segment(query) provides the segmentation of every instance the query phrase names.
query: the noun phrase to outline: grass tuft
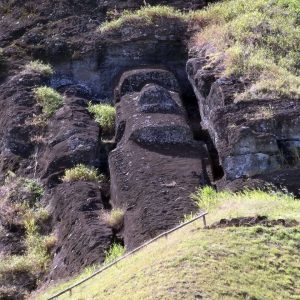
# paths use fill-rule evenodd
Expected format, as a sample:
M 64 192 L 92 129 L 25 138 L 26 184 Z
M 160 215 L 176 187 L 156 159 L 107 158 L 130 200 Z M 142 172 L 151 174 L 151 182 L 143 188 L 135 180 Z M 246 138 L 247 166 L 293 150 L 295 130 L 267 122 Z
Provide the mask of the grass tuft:
M 44 241 L 45 238 L 40 235 L 36 220 L 32 218 L 25 221 L 25 226 L 26 238 L 25 236 L 26 253 L 23 255 L 16 255 L 6 256 L 0 259 L 0 276 L 12 275 L 16 275 L 19 273 L 29 273 L 35 275 L 46 270 L 50 257 L 46 245 Z
M 40 204 L 40 200 L 44 194 L 44 190 L 41 184 L 34 179 L 30 179 L 16 176 L 13 172 L 9 172 L 4 183 L 0 188 L 0 214 L 2 226 L 6 228 L 10 228 L 14 225 L 24 229 L 25 235 L 21 237 L 21 241 L 25 246 L 25 252 L 19 255 L 0 255 L 0 281 L 4 288 L 3 293 L 5 292 L 6 285 L 11 286 L 13 277 L 17 282 L 20 276 L 29 276 L 37 279 L 38 276 L 46 271 L 50 258 L 50 250 L 47 245 L 47 238 L 41 234 L 42 228 L 49 219 L 49 212 Z
M 98 174 L 97 170 L 93 167 L 90 167 L 82 164 L 78 164 L 78 165 L 72 168 L 65 171 L 65 174 L 62 179 L 64 182 L 83 181 L 98 181 L 102 182 L 105 178 L 103 174 Z
M 42 74 L 46 76 L 50 76 L 53 75 L 54 71 L 51 65 L 50 64 L 46 64 L 39 60 L 29 62 L 25 67 L 25 70 L 28 71 L 33 71 Z
M 43 109 L 43 115 L 46 119 L 47 118 L 51 117 L 63 104 L 63 97 L 57 92 L 53 89 L 49 87 L 45 86 L 41 87 L 39 87 L 34 90 L 34 94 L 36 99 L 41 105 Z
M 115 107 L 112 106 L 108 104 L 98 104 L 92 105 L 94 104 L 89 103 L 88 110 L 90 113 L 94 115 L 95 120 L 100 126 L 102 130 L 105 135 L 109 135 L 113 134 L 115 126 L 116 111 Z
M 115 243 L 115 244 L 112 245 L 109 250 L 105 252 L 106 255 L 104 263 L 106 264 L 110 263 L 114 261 L 118 258 L 124 255 L 125 251 L 125 247 L 123 245 Z
M 124 215 L 125 213 L 123 209 L 117 208 L 115 208 L 110 211 L 102 211 L 100 217 L 107 225 L 116 230 L 120 230 L 122 228 L 124 219 Z

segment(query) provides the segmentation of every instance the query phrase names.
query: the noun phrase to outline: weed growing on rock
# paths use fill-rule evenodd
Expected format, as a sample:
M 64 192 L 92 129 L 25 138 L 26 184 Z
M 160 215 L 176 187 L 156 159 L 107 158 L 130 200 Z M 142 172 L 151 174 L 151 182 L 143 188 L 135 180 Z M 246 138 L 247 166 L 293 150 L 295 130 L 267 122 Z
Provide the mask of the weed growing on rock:
M 41 105 L 43 109 L 43 115 L 46 119 L 51 117 L 63 104 L 63 97 L 57 92 L 53 89 L 49 87 L 45 86 L 41 87 L 39 87 L 34 90 L 34 94 L 36 99 Z
M 25 178 L 24 181 L 24 186 L 32 195 L 32 200 L 34 203 L 41 198 L 44 194 L 44 189 L 41 183 L 34 179 L 29 179 Z
M 122 228 L 124 219 L 124 210 L 119 208 L 115 208 L 110 211 L 102 211 L 100 217 L 104 222 L 112 228 L 116 230 L 120 230 Z
M 31 72 L 33 71 L 44 75 L 46 76 L 50 76 L 53 75 L 54 71 L 51 65 L 50 64 L 46 64 L 39 60 L 35 60 L 37 61 L 32 61 L 25 66 L 25 70 Z
M 32 206 L 37 204 L 40 199 L 44 193 L 44 189 L 42 185 L 38 180 L 21 177 L 16 176 L 13 172 L 9 172 L 5 180 L 5 184 L 0 187 L 0 193 L 2 200 L 2 204 L 8 201 L 14 203 L 27 203 Z
M 115 126 L 116 108 L 108 104 L 98 104 L 92 105 L 90 102 L 88 108 L 89 112 L 93 114 L 96 122 L 99 123 L 100 126 L 103 132 L 103 134 L 108 135 L 112 134 L 114 130 Z
M 125 247 L 123 245 L 115 243 L 115 244 L 112 245 L 109 250 L 105 252 L 106 256 L 104 263 L 107 264 L 112 262 L 118 258 L 124 255 L 125 251 Z
M 50 235 L 45 237 L 44 238 L 44 245 L 47 250 L 48 253 L 54 248 L 57 242 L 57 237 L 54 235 Z
M 80 181 L 97 181 L 101 182 L 105 179 L 104 175 L 98 173 L 96 169 L 97 168 L 90 167 L 82 164 L 78 164 L 78 165 L 72 168 L 65 171 L 65 174 L 62 179 L 65 182 Z

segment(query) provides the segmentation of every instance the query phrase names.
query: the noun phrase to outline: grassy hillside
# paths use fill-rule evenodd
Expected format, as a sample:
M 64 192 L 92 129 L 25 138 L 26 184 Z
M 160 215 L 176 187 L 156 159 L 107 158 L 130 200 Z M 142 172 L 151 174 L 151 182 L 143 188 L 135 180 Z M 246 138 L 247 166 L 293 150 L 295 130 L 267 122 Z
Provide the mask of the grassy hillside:
M 245 299 L 300 299 L 300 226 L 286 228 L 281 226 L 273 227 L 256 226 L 252 227 L 233 227 L 214 229 L 203 229 L 200 221 L 190 225 L 151 245 L 73 290 L 71 297 L 68 293 L 58 299 L 203 299 Z M 221 217 L 231 217 L 233 212 L 225 207 L 233 207 L 240 212 L 237 216 L 256 216 L 261 209 L 263 214 L 271 218 L 291 218 L 299 220 L 300 202 L 292 197 L 277 193 L 269 194 L 259 191 L 241 193 L 237 194 L 229 193 L 216 193 L 208 187 L 197 192 L 194 197 L 199 202 L 205 203 L 210 211 L 210 222 L 217 220 Z M 36 299 L 43 299 L 67 287 L 92 272 L 92 267 L 78 278 L 51 289 Z
M 285 97 L 292 99 L 300 99 L 300 79 L 299 75 L 300 45 L 300 28 L 299 24 L 300 0 L 223 0 L 204 9 L 187 13 L 183 13 L 173 8 L 165 6 L 147 6 L 134 12 L 126 11 L 119 18 L 102 24 L 99 29 L 101 33 L 117 32 L 122 33 L 122 29 L 127 28 L 139 30 L 144 27 L 151 26 L 161 26 L 161 21 L 175 21 L 184 26 L 202 28 L 192 39 L 194 45 L 200 47 L 205 43 L 211 43 L 215 49 L 215 60 L 221 57 L 226 66 L 225 76 L 233 75 L 251 83 L 241 95 L 237 95 L 236 101 L 255 99 L 277 99 Z

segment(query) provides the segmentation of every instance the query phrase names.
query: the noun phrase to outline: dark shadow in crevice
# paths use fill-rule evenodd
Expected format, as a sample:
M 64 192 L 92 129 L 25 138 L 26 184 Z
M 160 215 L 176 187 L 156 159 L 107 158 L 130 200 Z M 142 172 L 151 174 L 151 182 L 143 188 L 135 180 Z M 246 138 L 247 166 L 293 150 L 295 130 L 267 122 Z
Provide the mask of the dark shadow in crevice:
M 202 130 L 202 140 L 206 143 L 210 158 L 212 168 L 212 172 L 214 180 L 215 181 L 222 179 L 224 175 L 224 171 L 219 159 L 219 155 L 217 150 L 207 130 Z
M 183 95 L 183 104 L 186 110 L 188 122 L 193 134 L 194 140 L 201 141 L 205 143 L 207 147 L 210 160 L 213 178 L 214 181 L 220 180 L 224 176 L 224 172 L 222 167 L 220 163 L 219 156 L 218 152 L 207 130 L 203 130 L 201 124 L 201 118 L 198 104 L 196 96 L 191 93 L 188 95 Z

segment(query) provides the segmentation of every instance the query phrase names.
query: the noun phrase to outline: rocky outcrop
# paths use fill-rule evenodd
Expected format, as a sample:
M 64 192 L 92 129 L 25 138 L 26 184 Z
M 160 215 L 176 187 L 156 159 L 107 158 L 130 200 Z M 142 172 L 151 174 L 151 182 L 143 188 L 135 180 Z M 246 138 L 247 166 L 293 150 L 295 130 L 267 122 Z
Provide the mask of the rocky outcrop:
M 100 218 L 100 211 L 105 208 L 105 202 L 102 197 L 101 192 L 101 188 L 97 183 L 80 181 L 71 183 L 63 183 L 54 188 L 47 197 L 52 215 L 52 226 L 57 235 L 57 242 L 54 251 L 54 256 L 48 279 L 52 279 L 64 278 L 77 273 L 85 267 L 94 264 L 103 262 L 105 256 L 105 252 L 110 247 L 113 237 L 112 229 L 107 226 Z
M 69 168 L 81 163 L 104 169 L 106 165 L 105 160 L 105 151 L 100 141 L 101 133 L 97 124 L 92 118 L 87 109 L 87 100 L 79 96 L 84 96 L 84 90 L 71 86 L 64 90 L 60 91 L 64 93 L 64 106 L 56 112 L 49 122 L 42 135 L 44 142 L 37 150 L 37 167 L 37 172 L 40 176 L 49 186 L 59 182 L 59 178 L 63 175 L 65 169 Z
M 51 83 L 55 88 L 70 84 L 78 83 L 89 87 L 93 94 L 94 98 L 113 102 L 113 88 L 120 80 L 120 75 L 128 70 L 154 67 L 155 68 L 167 69 L 171 71 L 174 76 L 179 79 L 182 93 L 188 94 L 191 90 L 185 70 L 187 51 L 184 39 L 186 35 L 187 25 L 177 19 L 171 19 L 167 22 L 162 18 L 158 18 L 157 22 L 151 23 L 145 26 L 145 22 L 141 22 L 132 26 L 129 24 L 110 32 L 104 32 L 96 31 L 93 38 L 94 50 L 86 57 L 80 57 L 56 65 L 56 74 L 53 78 Z
M 225 175 L 225 181 L 233 181 L 244 178 L 256 178 L 279 185 L 286 186 L 287 180 L 283 174 L 293 174 L 298 178 L 300 162 L 299 158 L 300 142 L 299 130 L 300 116 L 300 104 L 296 101 L 285 99 L 276 100 L 272 99 L 259 99 L 244 101 L 237 101 L 236 95 L 244 90 L 246 83 L 235 77 L 226 77 L 222 74 L 225 68 L 222 58 L 216 59 L 214 48 L 210 45 L 206 45 L 197 50 L 187 64 L 187 71 L 197 97 L 201 115 L 203 128 L 208 131 L 218 152 Z M 297 184 L 292 187 L 292 191 L 298 194 L 300 186 Z
M 0 8 L 0 47 L 4 48 L 7 70 L 0 80 L 0 181 L 3 182 L 7 171 L 14 171 L 17 175 L 40 179 L 47 188 L 41 204 L 52 212 L 46 232 L 56 234 L 57 242 L 52 252 L 54 256 L 47 279 L 54 280 L 72 275 L 89 265 L 103 262 L 106 251 L 114 241 L 123 239 L 127 251 L 179 223 L 185 215 L 198 209 L 189 196 L 199 186 L 214 184 L 219 188 L 239 189 L 260 186 L 270 183 L 285 187 L 299 195 L 300 154 L 300 103 L 287 99 L 276 100 L 262 99 L 241 102 L 236 100 L 236 93 L 242 93 L 248 81 L 222 75 L 225 68 L 222 55 L 217 59 L 212 45 L 205 45 L 191 52 L 186 73 L 188 25 L 179 18 L 170 18 L 167 22 L 163 17 L 145 24 L 142 19 L 133 24 L 126 24 L 114 30 L 100 32 L 97 28 L 104 21 L 120 14 L 123 9 L 136 9 L 145 4 L 169 4 L 184 10 L 202 7 L 208 2 L 202 0 L 184 1 L 131 1 L 78 0 L 30 1 L 4 1 Z M 115 141 L 103 142 L 101 130 L 87 110 L 87 102 L 92 100 L 115 104 L 117 112 Z M 44 124 L 35 123 L 41 110 L 33 95 L 33 88 L 48 84 L 64 96 L 64 105 Z M 62 183 L 61 178 L 65 170 L 80 163 L 95 167 L 111 177 L 111 200 L 108 192 L 109 180 L 105 183 L 85 182 Z M 22 254 L 26 249 L 24 238 L 25 233 L 6 230 L 0 233 L 0 254 Z M 124 225 L 121 231 L 113 230 L 98 217 L 102 208 L 109 211 L 111 207 L 125 209 Z M 56 72 L 50 79 L 34 72 L 21 72 L 23 64 L 34 59 L 42 59 L 53 64 Z M 30 289 L 36 288 L 36 281 L 30 280 Z M 107 157 L 115 142 L 118 146 Z M 27 279 L 22 274 L 20 287 Z M 192 103 L 195 93 L 198 103 Z
M 126 209 L 123 236 L 127 249 L 131 249 L 180 222 L 185 214 L 195 212 L 197 208 L 189 196 L 199 185 L 209 184 L 209 177 L 207 171 L 209 167 L 207 150 L 204 143 L 193 140 L 193 135 L 187 123 L 185 112 L 180 95 L 176 92 L 163 87 L 167 81 L 155 80 L 153 84 L 142 80 L 147 77 L 149 70 L 138 70 L 139 75 L 136 79 L 136 83 L 143 82 L 144 86 L 139 84 L 140 90 L 124 92 L 120 101 L 116 104 L 117 112 L 117 133 L 118 141 L 117 148 L 110 153 L 109 160 L 111 179 L 111 201 L 114 206 Z M 117 90 L 126 90 L 125 85 L 132 75 L 138 73 L 135 71 L 124 73 Z M 173 75 L 161 70 L 155 70 L 156 74 L 162 72 L 172 79 Z
M 23 174 L 30 174 L 33 170 L 33 164 L 31 164 L 31 157 L 35 148 L 33 141 L 33 139 L 37 132 L 36 128 L 32 123 L 33 116 L 39 113 L 39 108 L 35 105 L 36 103 L 33 94 L 33 88 L 40 85 L 47 83 L 47 79 L 39 74 L 33 73 L 21 72 L 20 74 L 6 79 L 6 80 L 0 87 L 0 166 L 1 173 L 0 178 L 3 177 L 8 170 L 22 173 Z

